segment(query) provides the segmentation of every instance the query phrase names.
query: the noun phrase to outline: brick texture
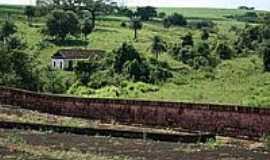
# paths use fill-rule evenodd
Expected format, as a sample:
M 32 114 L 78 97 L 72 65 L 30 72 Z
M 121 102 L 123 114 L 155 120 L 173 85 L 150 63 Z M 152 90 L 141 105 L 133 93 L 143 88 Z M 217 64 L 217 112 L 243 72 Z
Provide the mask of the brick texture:
M 52 114 L 83 118 L 108 122 L 114 121 L 123 124 L 139 124 L 147 126 L 154 126 L 175 128 L 179 128 L 192 131 L 202 131 L 211 132 L 219 135 L 253 139 L 259 138 L 266 134 L 270 133 L 270 108 L 259 108 L 242 106 L 209 104 L 174 102 L 152 101 L 109 99 L 88 98 L 72 97 L 60 95 L 55 95 L 38 93 L 6 87 L 0 87 L 0 104 L 5 105 L 9 105 L 20 106 L 24 108 Z

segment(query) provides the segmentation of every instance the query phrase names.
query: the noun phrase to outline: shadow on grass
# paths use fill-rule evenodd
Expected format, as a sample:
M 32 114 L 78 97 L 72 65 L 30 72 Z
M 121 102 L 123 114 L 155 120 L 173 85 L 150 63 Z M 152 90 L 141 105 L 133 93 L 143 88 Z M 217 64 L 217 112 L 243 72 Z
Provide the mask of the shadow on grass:
M 111 29 L 99 28 L 98 28 L 94 30 L 96 31 L 94 32 L 101 32 L 105 33 L 106 32 L 115 33 L 119 33 L 119 31 Z
M 89 43 L 90 42 L 81 40 L 75 39 L 76 40 L 72 39 L 68 39 L 64 40 L 60 41 L 62 40 L 50 40 L 50 42 L 58 46 L 62 46 L 66 47 L 73 46 L 85 46 L 89 44 Z

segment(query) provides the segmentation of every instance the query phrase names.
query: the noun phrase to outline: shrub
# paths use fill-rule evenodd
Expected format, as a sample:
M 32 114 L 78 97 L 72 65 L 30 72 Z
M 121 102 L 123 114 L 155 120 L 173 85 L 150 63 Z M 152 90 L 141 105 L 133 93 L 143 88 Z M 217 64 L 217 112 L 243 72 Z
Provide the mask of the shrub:
M 167 22 L 165 23 L 173 25 L 178 26 L 185 26 L 187 25 L 187 21 L 184 16 L 178 13 L 174 13 L 173 15 L 169 16 L 168 17 L 164 19 L 164 23 Z
M 125 22 L 121 22 L 120 26 L 124 28 L 128 27 L 127 26 L 127 23 Z
M 231 47 L 230 49 L 230 46 L 225 42 L 221 42 L 220 44 L 219 42 L 215 50 L 216 55 L 218 55 L 220 59 L 227 60 L 227 59 L 231 59 L 233 55 L 233 51 Z
M 159 18 L 165 18 L 166 17 L 166 13 L 164 12 L 160 12 L 158 15 Z
M 124 64 L 128 62 L 129 61 L 138 60 L 136 61 L 141 62 L 141 58 L 137 50 L 131 45 L 127 43 L 123 43 L 121 47 L 114 51 L 113 51 L 115 55 L 114 66 L 115 71 L 119 73 L 121 72 L 124 66 Z
M 263 46 L 262 50 L 263 58 L 264 68 L 266 71 L 270 71 L 270 47 L 269 42 L 267 46 L 267 44 Z
M 209 32 L 207 31 L 209 30 L 203 29 L 201 36 L 201 39 L 204 40 L 208 40 L 210 36 Z
M 194 42 L 193 41 L 193 37 L 191 33 L 190 32 L 181 38 L 182 42 L 182 44 L 181 42 L 182 47 L 189 46 L 193 46 Z

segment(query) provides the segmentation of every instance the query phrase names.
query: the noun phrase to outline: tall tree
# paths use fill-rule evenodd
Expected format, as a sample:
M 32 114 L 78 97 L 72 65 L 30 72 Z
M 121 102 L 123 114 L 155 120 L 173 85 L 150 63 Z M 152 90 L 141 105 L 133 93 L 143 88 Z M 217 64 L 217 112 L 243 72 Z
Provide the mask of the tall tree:
M 137 16 L 140 16 L 143 21 L 147 21 L 154 17 L 157 17 L 157 11 L 155 7 L 149 6 L 145 6 L 147 7 L 138 7 L 136 12 Z
M 52 13 L 48 18 L 47 22 L 46 23 L 46 28 L 47 26 L 45 33 L 58 39 L 64 40 L 68 34 L 73 35 L 75 35 L 80 31 L 79 22 L 77 15 L 72 11 L 68 11 L 66 12 L 62 10 L 56 10 L 52 12 Z
M 138 30 L 141 30 L 143 26 L 143 23 L 140 21 L 142 20 L 136 17 L 132 17 L 130 21 L 131 25 L 130 24 L 131 27 L 134 31 L 134 39 L 137 40 Z
M 166 43 L 165 41 L 160 38 L 162 37 L 157 36 L 156 35 L 153 39 L 152 43 L 151 48 L 152 53 L 154 53 L 156 57 L 157 60 L 158 58 L 160 53 L 162 52 L 166 52 L 167 48 Z
M 85 18 L 82 23 L 81 26 L 81 31 L 84 36 L 84 40 L 86 41 L 87 40 L 87 36 L 92 33 L 94 28 L 92 20 L 89 18 Z M 87 43 L 86 44 L 87 46 Z
M 35 14 L 35 7 L 33 6 L 26 6 L 24 12 L 27 17 L 29 26 L 31 26 L 33 21 L 33 18 Z

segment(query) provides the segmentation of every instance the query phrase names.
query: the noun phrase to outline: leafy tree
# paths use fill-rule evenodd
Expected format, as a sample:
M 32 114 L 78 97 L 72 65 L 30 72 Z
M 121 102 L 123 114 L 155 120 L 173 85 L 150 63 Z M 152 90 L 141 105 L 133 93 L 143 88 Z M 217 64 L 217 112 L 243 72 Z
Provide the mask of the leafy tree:
M 148 81 L 150 72 L 149 71 L 148 65 L 136 59 L 134 59 L 134 60 L 126 62 L 124 65 L 123 70 L 123 72 L 129 76 L 129 78 L 131 78 L 136 81 L 141 81 L 146 82 Z
M 162 52 L 166 52 L 167 50 L 167 46 L 165 41 L 161 39 L 162 38 L 158 36 L 154 36 L 151 46 L 151 50 L 153 54 L 154 53 L 156 55 L 156 59 L 158 59 L 159 54 Z
M 190 62 L 190 61 L 194 55 L 192 48 L 188 46 L 186 46 L 180 49 L 178 54 L 176 55 L 178 60 L 180 60 L 185 64 L 189 64 Z
M 92 23 L 93 21 L 93 25 L 94 29 L 96 25 L 96 19 L 98 15 L 107 14 L 111 13 L 114 8 L 115 8 L 114 5 L 111 4 L 114 3 L 109 0 L 77 0 L 80 7 L 81 6 L 82 6 L 81 9 L 87 10 L 91 13 Z
M 223 42 L 220 43 L 219 42 L 215 50 L 216 56 L 217 54 L 220 58 L 221 59 L 225 60 L 227 59 L 231 59 L 233 55 L 233 51 L 229 46 L 227 43 Z
M 182 44 L 181 42 L 182 47 L 189 45 L 189 46 L 193 46 L 193 44 L 194 44 L 192 35 L 189 31 L 189 33 L 185 35 L 185 36 L 181 38 L 182 42 Z
M 142 20 L 136 17 L 132 17 L 130 21 L 131 25 L 130 24 L 131 27 L 134 31 L 134 39 L 137 40 L 137 34 L 138 30 L 141 30 L 143 26 L 142 22 L 140 21 Z
M 138 7 L 136 13 L 136 15 L 141 17 L 141 20 L 146 21 L 150 20 L 152 18 L 157 16 L 157 12 L 155 7 L 149 6 L 145 6 L 147 7 Z
M 17 32 L 17 28 L 13 21 L 12 21 L 8 19 L 3 23 L 3 24 L 0 30 L 0 36 L 1 34 L 0 40 L 4 41 L 4 46 L 5 44 L 5 42 L 8 37 Z
M 87 18 L 85 18 L 82 23 L 81 26 L 81 31 L 83 35 L 84 33 L 84 37 L 85 41 L 87 40 L 87 36 L 92 33 L 94 28 L 92 27 L 94 27 L 91 19 Z
M 134 45 L 126 44 L 128 43 L 123 43 L 121 47 L 115 51 L 114 52 L 115 55 L 114 68 L 116 71 L 116 72 L 120 73 L 122 70 L 125 63 L 129 61 L 138 60 L 136 61 L 141 62 L 141 58 L 138 52 L 133 46 Z
M 35 7 L 33 6 L 26 6 L 24 12 L 27 17 L 29 26 L 33 25 L 32 24 L 33 18 L 35 15 Z
M 187 25 L 187 21 L 184 16 L 178 13 L 174 13 L 173 15 L 169 16 L 166 18 L 164 18 L 168 20 L 165 20 L 170 22 L 170 24 L 177 26 L 183 26 Z
M 62 40 L 64 40 L 68 34 L 73 35 L 77 35 L 77 34 L 80 29 L 78 23 L 79 25 L 79 21 L 77 16 L 74 12 L 70 11 L 64 12 L 66 11 L 60 10 L 56 10 L 52 12 L 52 13 L 48 18 L 47 22 L 46 23 L 46 28 L 47 26 L 45 33 L 46 33 L 51 36 L 58 38 L 59 38 Z

